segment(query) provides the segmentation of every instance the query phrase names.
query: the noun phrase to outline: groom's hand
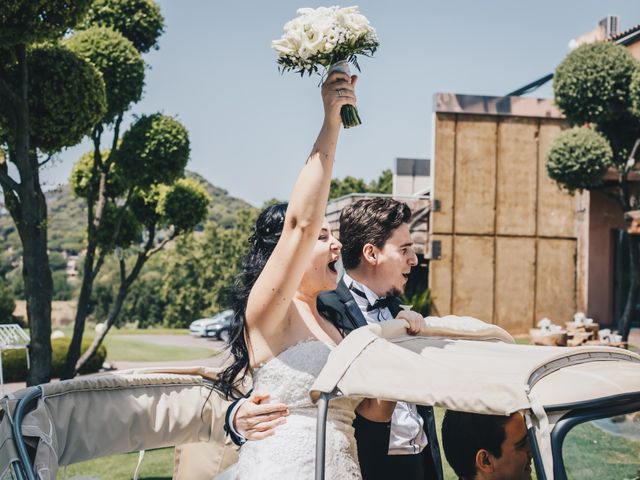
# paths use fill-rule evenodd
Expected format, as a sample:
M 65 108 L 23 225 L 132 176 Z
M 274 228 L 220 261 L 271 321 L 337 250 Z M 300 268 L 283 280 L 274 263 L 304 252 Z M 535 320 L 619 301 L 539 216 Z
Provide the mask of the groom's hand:
M 248 440 L 261 440 L 275 434 L 275 428 L 280 425 L 286 423 L 286 417 L 289 413 L 287 405 L 282 403 L 269 404 L 264 402 L 268 401 L 270 396 L 268 393 L 254 392 L 238 409 L 233 420 L 233 426 L 236 432 L 237 432 Z
M 413 311 L 406 311 L 406 310 L 398 313 L 395 318 L 404 320 L 408 323 L 407 332 L 410 335 L 416 335 L 420 333 L 421 329 L 425 323 L 423 316 L 417 312 Z

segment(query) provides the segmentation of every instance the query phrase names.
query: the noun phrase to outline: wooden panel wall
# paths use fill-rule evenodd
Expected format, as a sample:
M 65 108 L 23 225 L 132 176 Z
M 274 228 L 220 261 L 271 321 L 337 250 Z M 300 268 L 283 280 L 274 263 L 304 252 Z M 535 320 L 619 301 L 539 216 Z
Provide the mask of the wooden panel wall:
M 575 199 L 559 189 L 546 173 L 545 156 L 553 139 L 563 128 L 563 120 L 548 118 L 502 117 L 494 115 L 448 114 L 435 114 L 435 127 L 432 198 L 439 202 L 439 209 L 433 209 L 431 218 L 432 240 L 440 242 L 440 259 L 431 259 L 429 281 L 437 314 L 469 315 L 498 324 L 512 333 L 525 333 L 540 319 L 546 316 L 559 323 L 572 319 L 576 303 L 576 261 Z

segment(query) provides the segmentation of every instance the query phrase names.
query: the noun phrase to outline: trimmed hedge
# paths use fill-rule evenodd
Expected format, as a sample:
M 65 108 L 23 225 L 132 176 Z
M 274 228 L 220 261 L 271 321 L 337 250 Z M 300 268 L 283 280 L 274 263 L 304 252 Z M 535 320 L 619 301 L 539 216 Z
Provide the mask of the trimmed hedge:
M 561 133 L 555 138 L 547 155 L 546 167 L 548 176 L 569 192 L 596 187 L 602 183 L 602 177 L 613 162 L 613 153 L 609 142 L 599 133 L 591 128 L 583 127 L 575 127 Z
M 5 382 L 12 382 L 25 381 L 27 376 L 26 349 L 2 350 L 2 363 L 4 379 Z M 56 378 L 61 375 L 64 365 L 70 341 L 68 338 L 52 339 L 52 377 Z M 83 367 L 79 372 L 85 374 L 98 372 L 102 366 L 107 355 L 106 346 L 105 348 L 104 343 Z M 91 344 L 92 340 L 86 339 L 82 342 L 81 352 L 85 352 Z
M 573 125 L 582 125 L 589 122 L 599 124 L 622 119 L 628 111 L 631 77 L 639 64 L 625 47 L 608 42 L 598 42 L 582 45 L 570 53 L 556 69 L 553 80 L 553 86 L 555 102 Z

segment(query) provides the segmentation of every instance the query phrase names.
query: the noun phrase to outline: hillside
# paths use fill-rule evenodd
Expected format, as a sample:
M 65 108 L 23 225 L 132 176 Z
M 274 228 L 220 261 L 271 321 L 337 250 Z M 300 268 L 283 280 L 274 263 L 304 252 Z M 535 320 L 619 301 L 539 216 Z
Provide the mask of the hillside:
M 71 191 L 68 183 L 46 193 L 49 216 L 49 247 L 52 252 L 66 252 L 73 255 L 78 253 L 83 248 L 85 232 L 86 210 L 83 199 L 76 198 Z M 197 180 L 205 186 L 212 199 L 210 206 L 208 219 L 224 227 L 229 227 L 233 225 L 237 212 L 242 209 L 253 208 L 250 204 L 243 200 L 229 195 L 227 191 L 213 185 L 197 173 L 188 172 L 186 176 Z M 20 250 L 20 241 L 12 219 L 0 202 L 0 250 L 5 255 L 15 258 L 16 252 Z

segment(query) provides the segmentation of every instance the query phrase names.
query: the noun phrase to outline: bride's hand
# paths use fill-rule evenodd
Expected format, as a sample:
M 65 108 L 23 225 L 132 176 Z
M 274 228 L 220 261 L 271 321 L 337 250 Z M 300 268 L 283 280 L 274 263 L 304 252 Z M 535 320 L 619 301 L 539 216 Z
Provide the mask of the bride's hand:
M 325 115 L 325 121 L 339 125 L 341 121 L 340 112 L 342 106 L 347 104 L 355 106 L 356 104 L 355 86 L 358 78 L 356 75 L 350 76 L 341 72 L 332 72 L 322 85 L 322 93 Z
M 419 334 L 421 329 L 424 324 L 424 317 L 417 312 L 413 311 L 406 310 L 398 313 L 395 318 L 404 320 L 408 323 L 407 332 L 410 335 L 415 335 Z
M 238 409 L 233 420 L 233 426 L 236 432 L 248 440 L 261 440 L 275 434 L 275 428 L 286 422 L 286 417 L 289 413 L 287 405 L 280 403 L 275 404 L 261 403 L 268 400 L 270 396 L 268 393 L 262 393 L 254 392 Z

